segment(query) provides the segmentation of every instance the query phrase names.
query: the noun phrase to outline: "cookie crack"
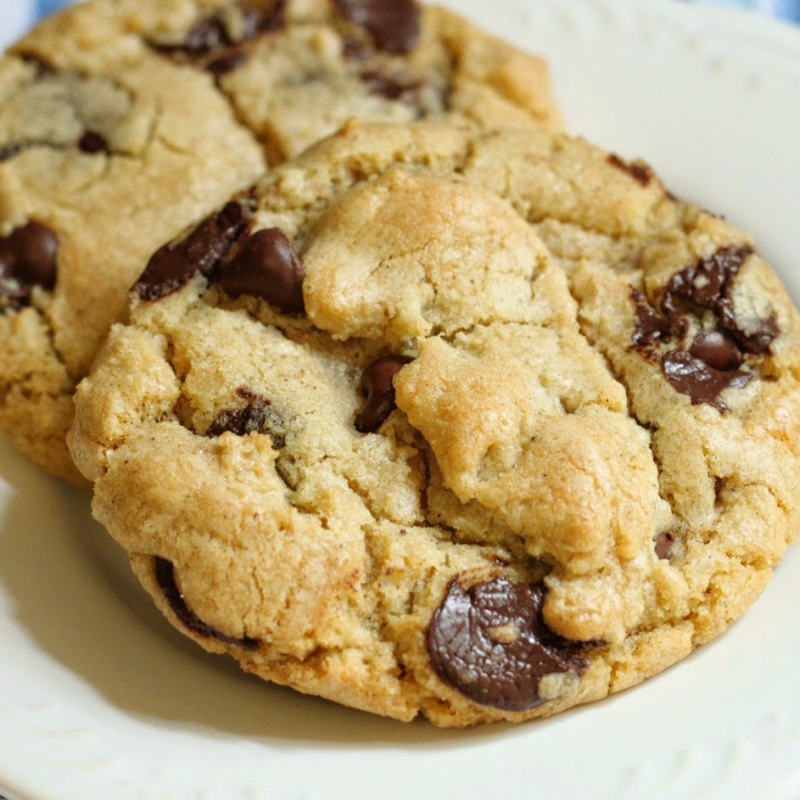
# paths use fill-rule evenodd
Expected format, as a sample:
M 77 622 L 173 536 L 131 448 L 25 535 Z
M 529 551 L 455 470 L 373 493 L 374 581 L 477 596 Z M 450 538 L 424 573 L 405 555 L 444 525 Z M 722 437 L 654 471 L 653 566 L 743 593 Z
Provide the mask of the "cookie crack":
M 409 673 L 409 668 L 403 655 L 403 648 L 399 638 L 392 632 L 389 618 L 390 613 L 385 600 L 379 591 L 373 591 L 375 608 L 366 617 L 371 630 L 380 643 L 387 645 L 391 648 L 392 656 L 396 665 L 398 679 L 402 684 Z M 362 588 L 372 587 L 377 590 L 378 578 L 385 571 L 379 566 L 381 560 L 377 553 L 373 538 L 372 526 L 368 524 L 362 527 L 364 546 L 364 556 L 367 563 Z M 413 591 L 409 596 L 404 610 L 406 615 L 413 613 Z

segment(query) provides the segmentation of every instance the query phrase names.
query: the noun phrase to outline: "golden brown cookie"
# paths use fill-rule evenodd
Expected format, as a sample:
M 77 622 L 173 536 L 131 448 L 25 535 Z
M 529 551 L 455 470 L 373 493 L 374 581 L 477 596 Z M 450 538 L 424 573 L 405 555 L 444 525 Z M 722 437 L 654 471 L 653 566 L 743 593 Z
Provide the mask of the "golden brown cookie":
M 5 387 L 0 404 L 0 425 L 21 451 L 55 474 L 77 483 L 81 479 L 68 454 L 64 439 L 73 415 L 72 395 L 77 381 L 85 375 L 112 322 L 124 314 L 126 292 L 154 248 L 255 180 L 266 167 L 262 149 L 206 74 L 177 67 L 145 46 L 134 31 L 108 40 L 113 60 L 91 42 L 80 21 L 116 4 L 101 2 L 80 7 L 49 22 L 0 60 L 0 362 L 0 379 Z
M 183 238 L 158 249 L 131 294 L 130 322 L 114 328 L 91 374 L 79 387 L 71 445 L 77 463 L 95 486 L 94 513 L 130 555 L 135 573 L 171 622 L 209 651 L 228 653 L 262 677 L 369 711 L 408 720 L 419 713 L 448 726 L 547 716 L 639 683 L 725 630 L 758 596 L 797 530 L 800 404 L 797 363 L 800 320 L 779 281 L 745 232 L 669 194 L 647 166 L 624 161 L 579 139 L 541 130 L 482 133 L 450 126 L 353 126 L 272 172 L 250 193 L 234 199 Z
M 0 379 L 5 388 L 0 403 L 0 426 L 23 452 L 55 474 L 81 483 L 63 441 L 72 419 L 72 396 L 112 323 L 125 312 L 125 295 L 155 247 L 212 211 L 263 173 L 267 160 L 279 161 L 334 130 L 351 116 L 382 120 L 411 120 L 432 116 L 482 124 L 559 125 L 543 62 L 490 37 L 452 14 L 409 2 L 325 0 L 89 0 L 45 21 L 0 59 Z

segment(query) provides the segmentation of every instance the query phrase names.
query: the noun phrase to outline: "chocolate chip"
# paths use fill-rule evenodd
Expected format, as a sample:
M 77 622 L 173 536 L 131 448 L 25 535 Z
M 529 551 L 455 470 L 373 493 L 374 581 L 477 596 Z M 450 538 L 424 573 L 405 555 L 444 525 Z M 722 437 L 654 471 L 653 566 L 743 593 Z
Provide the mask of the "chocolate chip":
M 286 13 L 288 0 L 275 0 L 269 10 L 263 9 L 259 10 L 251 9 L 245 13 L 244 22 L 244 38 L 250 40 L 255 38 L 262 33 L 275 32 L 284 28 L 286 24 Z
M 662 560 L 665 560 L 669 558 L 674 539 L 674 534 L 667 532 L 662 532 L 654 537 L 654 547 L 657 557 Z
M 212 638 L 227 644 L 236 645 L 250 651 L 258 649 L 259 645 L 258 640 L 248 637 L 241 638 L 230 636 L 221 632 L 202 621 L 188 606 L 175 581 L 174 566 L 172 562 L 162 557 L 155 557 L 155 574 L 156 580 L 172 609 L 181 622 L 191 631 L 203 637 Z
M 344 42 L 342 49 L 342 55 L 346 60 L 356 62 L 362 62 L 374 55 L 374 51 L 363 42 L 353 39 L 349 39 Z
M 78 142 L 78 148 L 83 152 L 89 154 L 95 154 L 101 152 L 109 153 L 109 146 L 107 141 L 101 133 L 94 131 L 86 131 L 81 137 Z
M 289 238 L 278 228 L 258 230 L 246 240 L 233 258 L 220 269 L 218 280 L 224 291 L 233 296 L 252 295 L 262 298 L 272 305 L 287 313 L 302 313 L 305 309 L 302 287 L 305 276 L 305 270 Z
M 742 388 L 748 384 L 752 378 L 751 374 L 737 370 L 727 371 L 718 370 L 683 350 L 674 350 L 664 354 L 662 360 L 662 370 L 669 383 L 679 392 L 688 396 L 693 404 L 707 403 L 722 411 L 727 411 L 727 407 L 718 396 L 727 388 Z
M 188 32 L 181 49 L 190 54 L 203 54 L 225 45 L 233 44 L 227 33 L 224 22 L 221 18 L 216 16 L 201 20 L 193 27 Z
M 699 260 L 696 264 L 677 273 L 670 279 L 662 299 L 662 311 L 667 315 L 680 314 L 681 304 L 711 311 L 716 319 L 718 327 L 726 332 L 746 354 L 760 355 L 767 353 L 772 342 L 780 333 L 774 317 L 745 324 L 740 322 L 735 315 L 732 298 L 735 280 L 741 267 L 755 251 L 748 244 L 721 248 L 709 257 Z
M 407 364 L 411 362 L 411 358 L 395 355 L 388 355 L 371 364 L 362 374 L 361 381 L 361 389 L 366 397 L 366 401 L 355 422 L 355 427 L 359 432 L 368 433 L 377 431 L 395 408 L 395 392 L 393 384 L 394 376 Z
M 742 325 L 730 333 L 736 337 L 738 344 L 745 352 L 755 355 L 762 355 L 770 352 L 771 344 L 781 332 L 774 315 L 767 319 L 759 320 L 747 325 Z
M 707 403 L 723 412 L 727 407 L 719 398 L 719 394 L 727 388 L 743 388 L 754 375 L 738 369 L 751 357 L 769 353 L 772 341 L 781 333 L 773 317 L 743 324 L 736 317 L 733 304 L 734 283 L 740 269 L 754 251 L 748 244 L 721 248 L 710 256 L 674 274 L 661 294 L 656 306 L 649 304 L 643 294 L 634 288 L 631 292 L 636 318 L 632 338 L 633 345 L 643 356 L 660 365 L 666 378 L 676 390 L 690 397 L 694 404 Z M 685 341 L 691 328 L 690 317 L 695 317 L 703 326 L 690 345 Z M 711 320 L 714 327 L 707 327 Z
M 7 145 L 0 146 L 0 163 L 9 160 L 22 151 L 23 147 L 18 144 L 9 144 Z
M 177 290 L 190 281 L 196 274 L 211 275 L 221 262 L 230 252 L 236 242 L 245 234 L 249 221 L 249 212 L 243 204 L 230 201 L 221 211 L 207 218 L 185 236 L 162 247 L 154 254 L 134 288 L 142 300 L 150 301 L 162 298 Z
M 689 350 L 690 354 L 704 362 L 709 366 L 717 370 L 724 371 L 737 370 L 742 364 L 745 358 L 738 347 L 722 332 L 715 330 L 706 330 L 698 334 Z
M 402 102 L 412 105 L 417 104 L 419 93 L 423 85 L 422 81 L 418 79 L 403 79 L 385 74 L 379 70 L 373 68 L 362 71 L 360 77 L 368 91 L 372 94 L 389 100 Z
M 51 229 L 34 220 L 30 220 L 26 225 L 16 228 L 6 237 L 0 238 L 0 295 L 11 307 L 20 307 L 28 303 L 33 286 L 38 286 L 51 291 L 55 286 L 57 271 L 58 238 Z
M 688 330 L 689 326 L 687 318 L 677 316 L 669 317 L 661 315 L 651 306 L 647 302 L 645 296 L 639 291 L 634 288 L 631 292 L 631 296 L 635 305 L 636 321 L 632 338 L 634 345 L 647 349 L 676 340 L 680 342 Z
M 626 162 L 618 156 L 614 154 L 610 154 L 607 159 L 609 164 L 627 173 L 636 181 L 643 186 L 648 186 L 653 177 L 652 170 L 648 165 L 641 161 Z
M 216 77 L 221 77 L 234 71 L 243 65 L 247 60 L 247 55 L 242 52 L 235 52 L 218 57 L 212 60 L 207 63 L 205 69 L 210 73 Z
M 700 260 L 695 264 L 673 275 L 668 284 L 662 302 L 662 310 L 667 314 L 677 313 L 680 307 L 679 300 L 687 301 L 692 304 L 712 311 L 720 322 L 728 321 L 733 314 L 730 297 L 734 281 L 741 267 L 754 251 L 749 245 L 723 247 L 708 257 Z
M 238 436 L 244 436 L 253 432 L 269 435 L 272 439 L 274 450 L 281 450 L 285 445 L 285 423 L 280 414 L 273 408 L 270 399 L 254 394 L 244 387 L 240 387 L 237 391 L 238 396 L 247 402 L 244 406 L 226 409 L 220 412 L 210 426 L 206 434 L 210 437 L 217 437 L 226 432 L 230 432 Z
M 365 29 L 369 34 L 378 49 L 391 53 L 408 53 L 413 51 L 417 45 L 421 32 L 421 15 L 420 8 L 414 0 L 334 0 L 334 4 L 342 15 L 351 22 Z
M 543 622 L 541 612 L 545 596 L 544 584 L 515 584 L 503 577 L 465 589 L 454 579 L 448 586 L 447 595 L 432 617 L 426 640 L 431 665 L 440 678 L 477 703 L 507 711 L 525 711 L 546 702 L 539 694 L 540 681 L 547 675 L 567 673 L 583 674 L 589 662 L 579 654 L 584 647 L 555 635 Z
M 160 53 L 179 62 L 186 62 L 207 70 L 218 76 L 225 74 L 239 67 L 246 61 L 247 55 L 242 47 L 263 33 L 280 30 L 285 24 L 286 0 L 276 0 L 270 9 L 259 10 L 239 5 L 240 21 L 239 30 L 236 36 L 232 36 L 226 20 L 218 14 L 200 20 L 189 30 L 181 44 L 162 44 L 151 41 L 151 46 Z
M 240 43 L 253 40 L 264 30 L 274 30 L 282 26 L 284 18 L 285 2 L 278 2 L 271 13 L 262 13 L 252 9 L 241 8 L 241 27 L 237 39 L 231 36 L 224 19 L 220 16 L 216 15 L 202 19 L 187 33 L 184 43 L 173 48 L 193 56 L 203 56 L 215 50 L 232 47 Z

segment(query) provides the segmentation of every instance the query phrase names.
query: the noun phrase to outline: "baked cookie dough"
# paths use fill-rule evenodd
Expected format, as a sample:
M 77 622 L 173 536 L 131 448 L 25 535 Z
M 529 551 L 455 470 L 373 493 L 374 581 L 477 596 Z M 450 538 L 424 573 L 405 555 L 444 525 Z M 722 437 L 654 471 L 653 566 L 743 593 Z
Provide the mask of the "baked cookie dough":
M 112 322 L 124 315 L 127 291 L 154 248 L 254 181 L 266 169 L 263 151 L 252 132 L 239 122 L 230 105 L 205 74 L 175 66 L 146 47 L 135 32 L 108 38 L 90 22 L 121 4 L 99 1 L 52 19 L 0 60 L 0 383 L 0 427 L 23 453 L 52 473 L 77 483 L 82 480 L 68 453 L 64 439 L 72 421 L 74 385 L 87 371 Z
M 551 95 L 547 63 L 489 35 L 451 11 L 406 0 L 262 0 L 249 6 L 209 0 L 194 4 L 204 9 L 192 15 L 162 15 L 159 33 L 150 43 L 173 60 L 213 72 L 222 91 L 229 97 L 240 119 L 258 135 L 273 163 L 293 157 L 308 146 L 339 129 L 348 119 L 401 122 L 437 118 L 494 126 L 562 128 L 562 121 Z
M 486 35 L 452 13 L 421 7 L 409 0 L 252 0 L 89 0 L 45 21 L 0 59 L 0 383 L 0 426 L 23 452 L 52 473 L 82 483 L 64 443 L 72 418 L 72 396 L 112 323 L 124 314 L 127 290 L 156 246 L 199 220 L 261 175 L 269 162 L 280 161 L 341 126 L 350 116 L 389 121 L 435 117 L 467 120 L 475 124 L 561 125 L 549 93 L 545 63 Z
M 544 130 L 484 132 L 454 127 L 350 125 L 220 208 L 192 231 L 157 250 L 132 290 L 129 323 L 115 326 L 90 375 L 78 388 L 71 450 L 86 478 L 94 482 L 94 515 L 128 552 L 136 575 L 172 624 L 209 651 L 230 654 L 250 673 L 368 711 L 408 721 L 420 713 L 443 727 L 548 716 L 631 686 L 668 667 L 725 630 L 758 596 L 797 530 L 800 469 L 799 319 L 781 284 L 745 232 L 669 194 L 645 163 L 623 161 L 579 139 Z

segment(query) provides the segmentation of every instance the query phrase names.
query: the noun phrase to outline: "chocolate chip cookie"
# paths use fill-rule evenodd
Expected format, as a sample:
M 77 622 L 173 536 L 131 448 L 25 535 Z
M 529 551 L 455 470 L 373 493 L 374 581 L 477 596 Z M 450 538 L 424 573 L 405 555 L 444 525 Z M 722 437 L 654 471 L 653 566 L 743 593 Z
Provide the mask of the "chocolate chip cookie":
M 64 443 L 73 415 L 72 395 L 77 381 L 85 374 L 111 323 L 126 311 L 126 291 L 155 247 L 207 213 L 262 174 L 265 167 L 263 151 L 252 132 L 237 119 L 230 105 L 205 74 L 177 67 L 142 45 L 134 32 L 112 36 L 88 23 L 119 4 L 101 2 L 78 8 L 49 22 L 0 61 L 0 376 L 4 389 L 0 403 L 0 428 L 9 434 L 19 449 L 49 471 L 74 482 L 81 480 Z
M 219 207 L 231 194 L 258 179 L 269 161 L 278 162 L 335 129 L 351 116 L 383 120 L 413 120 L 428 116 L 468 120 L 475 124 L 560 125 L 548 90 L 545 63 L 490 37 L 448 12 L 422 8 L 412 1 L 339 0 L 89 0 L 44 22 L 0 60 L 0 379 L 5 387 L 0 404 L 0 425 L 22 451 L 53 473 L 81 483 L 64 441 L 73 417 L 72 396 L 112 323 L 124 313 L 127 291 L 156 247 Z
M 239 116 L 261 139 L 273 163 L 293 157 L 312 143 L 338 130 L 351 116 L 363 120 L 405 122 L 434 117 L 492 125 L 561 127 L 561 119 L 550 94 L 547 64 L 541 59 L 517 50 L 443 8 L 422 6 L 413 0 L 264 0 L 251 4 L 222 4 L 217 0 L 190 19 L 171 19 L 151 42 L 154 47 L 177 62 L 210 72 L 233 104 Z
M 229 654 L 259 676 L 371 712 L 408 720 L 421 713 L 443 727 L 548 716 L 634 685 L 673 664 L 726 629 L 759 595 L 798 527 L 800 320 L 781 284 L 746 233 L 668 192 L 650 169 L 558 132 L 512 130 L 493 132 L 431 125 L 363 126 L 353 123 L 226 204 L 183 237 L 159 247 L 131 292 L 130 322 L 115 326 L 90 375 L 78 388 L 71 446 L 77 464 L 95 487 L 94 514 L 126 550 L 139 579 L 172 624 L 209 651 Z

